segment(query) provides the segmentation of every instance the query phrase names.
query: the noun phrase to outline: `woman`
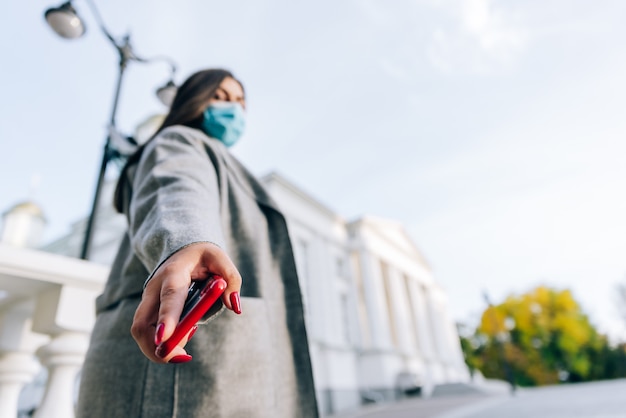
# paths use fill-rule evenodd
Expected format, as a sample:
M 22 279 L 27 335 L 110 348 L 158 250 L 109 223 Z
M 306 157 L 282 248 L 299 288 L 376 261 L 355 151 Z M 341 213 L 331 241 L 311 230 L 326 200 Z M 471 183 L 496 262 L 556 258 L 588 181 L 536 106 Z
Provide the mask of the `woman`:
M 82 417 L 130 417 L 171 418 L 207 417 L 278 418 L 317 417 L 317 409 L 297 274 L 285 220 L 266 191 L 226 149 L 238 140 L 245 124 L 245 99 L 243 87 L 228 71 L 206 70 L 194 74 L 180 87 L 169 113 L 156 135 L 130 158 L 121 175 L 116 192 L 116 206 L 128 219 L 129 227 L 115 260 L 104 292 L 97 300 L 97 319 L 82 374 L 77 416 Z M 191 332 L 170 354 L 161 359 L 155 352 L 156 346 L 170 337 L 177 323 L 191 280 L 205 278 L 211 273 L 222 276 L 228 284 L 222 299 L 208 315 L 210 320 Z

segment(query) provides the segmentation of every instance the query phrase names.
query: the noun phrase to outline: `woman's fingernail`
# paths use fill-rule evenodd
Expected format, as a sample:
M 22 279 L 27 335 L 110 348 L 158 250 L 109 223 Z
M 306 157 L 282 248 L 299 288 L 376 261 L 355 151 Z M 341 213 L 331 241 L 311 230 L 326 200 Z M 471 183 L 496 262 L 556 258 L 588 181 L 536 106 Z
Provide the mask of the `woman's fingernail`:
M 237 314 L 241 314 L 241 306 L 240 297 L 238 292 L 232 292 L 230 296 L 230 300 L 233 311 Z
M 191 340 L 191 339 L 197 330 L 198 328 L 197 324 L 196 326 L 195 324 L 189 332 L 188 341 Z
M 159 323 L 156 328 L 155 333 L 154 343 L 158 346 L 160 344 L 161 344 L 164 332 L 164 323 Z
M 169 363 L 177 364 L 180 363 L 184 363 L 188 362 L 192 360 L 192 356 L 187 354 L 183 354 L 185 355 L 180 355 L 176 356 L 169 360 Z
M 158 345 L 155 351 L 155 355 L 161 358 L 162 358 L 166 355 L 164 346 L 160 345 Z

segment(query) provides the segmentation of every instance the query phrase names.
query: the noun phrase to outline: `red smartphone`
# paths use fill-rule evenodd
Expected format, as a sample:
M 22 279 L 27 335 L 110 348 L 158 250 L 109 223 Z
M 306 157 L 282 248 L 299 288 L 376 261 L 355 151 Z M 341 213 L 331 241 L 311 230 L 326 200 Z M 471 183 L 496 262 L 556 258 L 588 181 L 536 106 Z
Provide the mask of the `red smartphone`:
M 220 276 L 214 275 L 207 279 L 203 280 L 193 281 L 189 289 L 187 298 L 178 324 L 172 336 L 157 347 L 156 353 L 161 357 L 166 357 L 174 348 L 188 333 L 191 329 L 203 316 L 225 291 L 227 284 L 225 280 Z

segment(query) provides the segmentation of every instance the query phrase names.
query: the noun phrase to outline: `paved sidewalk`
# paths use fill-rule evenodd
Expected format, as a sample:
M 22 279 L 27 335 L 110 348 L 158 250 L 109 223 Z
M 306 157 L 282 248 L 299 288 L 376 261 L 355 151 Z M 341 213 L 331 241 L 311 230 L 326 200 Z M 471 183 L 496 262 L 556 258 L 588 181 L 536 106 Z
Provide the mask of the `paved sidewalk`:
M 568 384 L 520 390 L 517 396 L 509 397 L 506 401 L 473 411 L 467 411 L 461 415 L 450 417 L 437 417 L 441 418 L 579 418 L 626 418 L 626 379 Z M 387 415 L 391 418 L 394 415 Z
M 386 404 L 367 407 L 351 413 L 334 415 L 328 418 L 626 418 L 626 379 L 558 385 L 545 387 L 519 389 L 514 396 L 507 393 L 493 394 L 478 394 L 448 395 L 425 399 L 419 398 Z
M 390 404 L 374 405 L 362 408 L 356 411 L 329 416 L 328 418 L 449 418 L 453 418 L 457 416 L 487 407 L 507 400 L 509 395 L 462 394 L 464 395 L 450 395 L 437 397 L 426 399 L 418 398 L 405 400 Z

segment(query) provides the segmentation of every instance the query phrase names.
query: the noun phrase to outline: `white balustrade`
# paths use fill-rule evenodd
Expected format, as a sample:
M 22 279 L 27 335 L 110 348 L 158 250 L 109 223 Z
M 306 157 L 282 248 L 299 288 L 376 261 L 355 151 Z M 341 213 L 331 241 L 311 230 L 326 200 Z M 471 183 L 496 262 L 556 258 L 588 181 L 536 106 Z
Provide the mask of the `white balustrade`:
M 47 368 L 48 376 L 44 397 L 35 414 L 35 418 L 72 418 L 74 414 L 74 400 L 76 376 L 82 364 L 87 349 L 89 336 L 95 317 L 94 304 L 95 298 L 101 291 L 108 273 L 108 267 L 80 260 L 27 249 L 15 248 L 0 244 L 0 418 L 15 418 L 18 414 L 18 400 L 21 389 L 34 378 L 42 366 Z

